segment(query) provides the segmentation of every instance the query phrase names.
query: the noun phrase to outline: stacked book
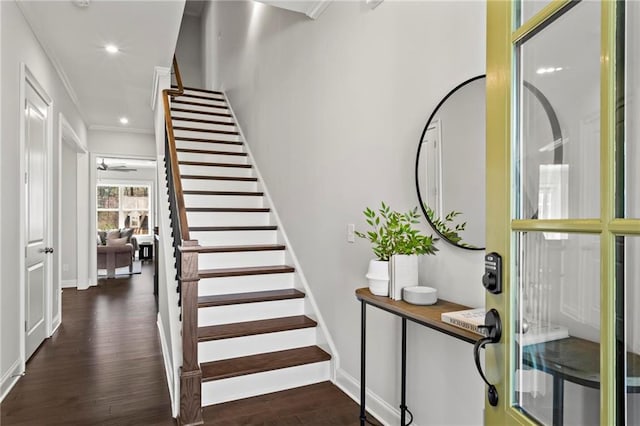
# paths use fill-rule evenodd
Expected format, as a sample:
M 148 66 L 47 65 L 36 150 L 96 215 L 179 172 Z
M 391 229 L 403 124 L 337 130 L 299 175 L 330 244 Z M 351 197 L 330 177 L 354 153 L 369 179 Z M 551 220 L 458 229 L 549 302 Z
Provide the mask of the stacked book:
M 516 341 L 522 346 L 532 345 L 567 338 L 569 337 L 569 333 L 566 327 L 550 323 L 540 323 L 532 322 L 525 333 L 517 333 L 515 336 Z M 450 312 L 441 314 L 442 321 L 460 328 L 465 329 L 480 335 L 485 335 L 484 331 L 478 327 L 483 325 L 485 320 L 485 309 L 481 308 L 458 311 Z

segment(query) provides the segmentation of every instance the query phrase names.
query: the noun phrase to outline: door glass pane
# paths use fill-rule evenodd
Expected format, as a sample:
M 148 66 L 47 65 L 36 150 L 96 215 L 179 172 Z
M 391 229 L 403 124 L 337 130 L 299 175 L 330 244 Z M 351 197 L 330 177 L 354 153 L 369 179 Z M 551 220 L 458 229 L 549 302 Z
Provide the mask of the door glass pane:
M 519 45 L 518 106 L 517 117 L 519 122 L 515 163 L 516 167 L 517 196 L 515 217 L 519 219 L 599 218 L 600 159 L 599 137 L 600 109 L 600 2 L 582 2 L 569 10 L 548 26 Z
M 621 377 L 618 381 L 620 387 L 619 391 L 622 396 L 626 393 L 626 398 L 618 400 L 626 402 L 626 424 L 631 425 L 640 424 L 640 314 L 638 310 L 640 303 L 640 246 L 640 237 L 617 237 L 616 242 L 616 276 L 618 288 L 618 311 L 617 320 L 619 341 L 618 350 L 619 364 L 625 367 L 618 372 Z M 619 406 L 619 413 L 625 412 L 625 406 Z M 625 321 L 620 321 L 623 317 Z
M 550 3 L 553 1 L 551 0 L 521 0 L 519 6 L 520 11 L 519 16 L 518 26 L 523 24 Z
M 618 202 L 617 217 L 640 218 L 640 167 L 637 166 L 640 162 L 640 70 L 640 45 L 640 2 L 626 2 L 626 23 L 625 28 L 626 32 L 625 51 L 625 95 L 624 99 L 625 113 L 624 121 L 625 125 L 625 145 L 623 149 L 624 160 L 617 163 L 619 169 L 617 175 L 622 182 L 618 182 Z
M 514 327 L 514 402 L 525 412 L 543 424 L 557 424 L 590 425 L 599 423 L 599 409 L 600 297 L 600 235 L 568 234 L 549 234 L 541 232 L 524 232 L 516 234 L 516 311 Z

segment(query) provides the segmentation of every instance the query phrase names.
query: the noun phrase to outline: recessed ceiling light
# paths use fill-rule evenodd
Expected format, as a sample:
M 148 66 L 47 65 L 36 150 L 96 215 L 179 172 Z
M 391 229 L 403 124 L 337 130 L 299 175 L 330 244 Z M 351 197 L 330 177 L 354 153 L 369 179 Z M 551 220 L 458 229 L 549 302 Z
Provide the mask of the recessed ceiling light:
M 129 123 L 129 122 L 128 118 L 124 117 L 121 117 L 119 121 L 120 121 L 121 124 L 125 125 Z
M 112 44 L 109 44 L 105 46 L 105 50 L 109 53 L 111 54 L 115 54 L 119 52 L 119 48 L 116 46 Z

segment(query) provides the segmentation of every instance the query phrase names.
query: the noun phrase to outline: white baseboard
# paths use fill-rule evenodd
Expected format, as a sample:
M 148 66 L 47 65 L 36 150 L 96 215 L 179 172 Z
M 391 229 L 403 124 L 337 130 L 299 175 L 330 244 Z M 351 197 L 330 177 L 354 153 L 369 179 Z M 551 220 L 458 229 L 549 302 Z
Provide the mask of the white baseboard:
M 52 331 L 50 337 L 57 331 L 61 324 L 61 315 L 59 314 L 53 319 L 52 324 Z
M 396 425 L 400 423 L 400 411 L 389 404 L 371 390 L 367 389 L 366 394 L 366 410 L 385 426 Z M 351 398 L 360 405 L 360 382 L 341 368 L 338 368 L 336 372 L 336 380 L 335 384 Z M 417 426 L 415 422 L 411 424 Z
M 64 288 L 73 288 L 77 287 L 77 280 L 75 279 L 71 279 L 73 280 L 62 280 L 61 283 L 61 287 Z
M 22 363 L 20 359 L 16 359 L 12 366 L 9 369 L 2 377 L 0 381 L 0 390 L 1 394 L 0 399 L 1 403 L 20 378 L 22 373 L 21 368 Z
M 172 416 L 177 419 L 178 413 L 176 409 L 178 403 L 173 399 L 175 398 L 174 387 L 174 376 L 172 366 L 167 355 L 169 351 L 166 340 L 164 334 L 164 330 L 162 321 L 160 316 L 158 313 L 157 320 L 157 324 L 160 337 L 163 358 L 167 381 L 167 383 L 169 390 L 172 409 Z

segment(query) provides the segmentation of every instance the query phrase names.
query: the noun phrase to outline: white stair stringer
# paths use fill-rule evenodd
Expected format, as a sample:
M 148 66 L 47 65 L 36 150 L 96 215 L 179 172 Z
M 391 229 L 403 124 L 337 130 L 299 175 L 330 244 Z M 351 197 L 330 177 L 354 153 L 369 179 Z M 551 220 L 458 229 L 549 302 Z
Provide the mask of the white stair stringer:
M 202 382 L 202 405 L 206 406 L 274 392 L 299 387 L 330 380 L 332 376 L 330 360 L 316 363 L 303 365 L 224 379 Z

